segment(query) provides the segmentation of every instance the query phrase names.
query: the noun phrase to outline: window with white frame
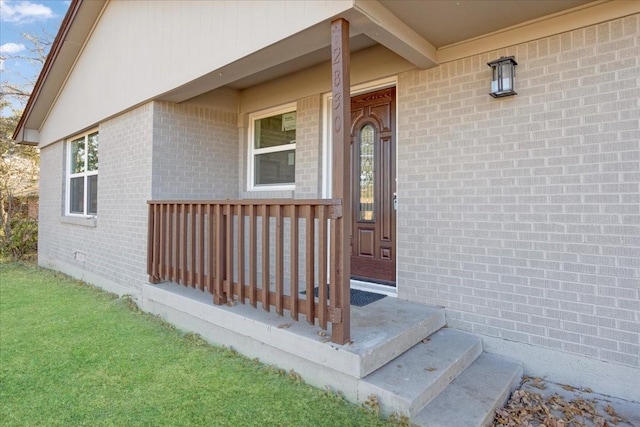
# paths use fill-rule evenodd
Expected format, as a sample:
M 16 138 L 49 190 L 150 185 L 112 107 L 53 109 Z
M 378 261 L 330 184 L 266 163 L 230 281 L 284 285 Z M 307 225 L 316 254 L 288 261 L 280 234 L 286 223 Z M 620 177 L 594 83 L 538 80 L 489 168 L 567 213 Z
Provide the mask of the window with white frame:
M 293 189 L 295 182 L 296 121 L 296 104 L 291 104 L 284 106 L 250 115 L 249 144 L 249 169 L 248 174 L 249 189 L 258 190 L 280 190 Z
M 77 215 L 88 216 L 97 215 L 98 168 L 98 149 L 99 135 L 97 130 L 94 130 L 72 138 L 67 143 L 68 160 L 67 161 L 67 174 L 66 213 L 69 215 Z

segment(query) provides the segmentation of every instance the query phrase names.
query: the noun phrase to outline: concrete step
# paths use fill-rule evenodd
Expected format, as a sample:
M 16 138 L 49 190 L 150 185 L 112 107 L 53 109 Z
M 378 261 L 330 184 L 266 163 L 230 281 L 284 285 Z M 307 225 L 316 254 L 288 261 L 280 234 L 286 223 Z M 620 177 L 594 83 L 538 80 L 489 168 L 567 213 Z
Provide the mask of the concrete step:
M 363 379 L 360 383 L 358 389 L 359 400 L 366 401 L 369 396 L 376 396 L 381 407 L 382 412 L 387 414 L 398 413 L 410 417 L 417 414 L 424 406 L 441 392 L 455 378 L 475 361 L 482 352 L 481 338 L 456 330 L 444 328 L 434 333 L 426 340 L 415 345 L 411 349 Z
M 445 318 L 444 309 L 417 304 L 388 297 L 362 307 L 352 306 L 351 319 L 351 344 L 344 346 L 340 346 L 341 350 L 358 357 L 357 370 L 351 370 L 351 375 L 362 378 L 377 370 L 405 352 L 427 337 L 445 326 Z
M 483 353 L 473 364 L 462 373 L 421 411 L 411 419 L 412 423 L 418 426 L 439 427 L 482 427 L 487 425 L 493 420 L 496 409 L 504 405 L 511 393 L 520 382 L 523 373 L 521 364 L 509 359 L 489 354 Z

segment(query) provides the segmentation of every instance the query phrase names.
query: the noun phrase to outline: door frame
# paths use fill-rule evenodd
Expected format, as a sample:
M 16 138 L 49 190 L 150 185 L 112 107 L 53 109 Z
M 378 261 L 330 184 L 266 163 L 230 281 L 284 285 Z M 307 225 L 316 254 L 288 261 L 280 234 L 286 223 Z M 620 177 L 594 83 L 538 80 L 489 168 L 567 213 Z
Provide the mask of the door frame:
M 332 142 L 330 138 L 332 134 L 330 117 L 331 119 L 332 92 L 329 92 L 322 95 L 322 172 L 323 176 L 322 183 L 322 198 L 331 198 L 332 180 L 333 176 L 332 171 Z M 382 89 L 392 87 L 396 87 L 396 109 L 395 113 L 396 123 L 395 129 L 396 154 L 398 148 L 398 112 L 397 91 L 397 76 L 390 77 L 352 86 L 350 92 L 351 97 L 357 95 Z M 396 286 L 392 287 L 365 281 L 351 279 L 351 288 L 364 290 L 396 297 L 398 284 L 398 263 L 396 257 Z M 396 255 L 397 257 L 398 240 L 397 236 L 398 218 L 398 212 L 396 210 Z M 397 168 L 398 156 L 396 155 L 396 172 Z M 397 173 L 396 175 L 396 192 L 397 190 Z

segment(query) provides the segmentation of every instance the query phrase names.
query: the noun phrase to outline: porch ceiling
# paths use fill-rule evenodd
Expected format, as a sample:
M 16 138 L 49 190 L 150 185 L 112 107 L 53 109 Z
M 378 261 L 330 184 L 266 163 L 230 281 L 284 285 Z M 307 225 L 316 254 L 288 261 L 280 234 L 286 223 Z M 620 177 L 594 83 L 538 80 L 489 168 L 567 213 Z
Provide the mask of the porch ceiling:
M 430 68 L 439 64 L 437 50 L 547 16 L 555 14 L 590 3 L 595 5 L 604 3 L 608 0 L 529 0 L 525 1 L 487 0 L 353 0 L 353 7 L 341 15 L 350 22 L 351 50 L 355 52 L 379 43 L 420 68 Z M 165 101 L 180 102 L 223 86 L 240 90 L 305 69 L 330 60 L 330 21 L 338 17 L 333 17 L 326 21 L 226 66 L 161 96 Z
M 488 0 L 432 0 L 426 1 L 404 0 L 378 0 L 381 4 L 419 35 L 434 46 L 439 48 L 490 33 L 522 23 L 589 3 L 594 0 L 528 0 L 524 1 Z

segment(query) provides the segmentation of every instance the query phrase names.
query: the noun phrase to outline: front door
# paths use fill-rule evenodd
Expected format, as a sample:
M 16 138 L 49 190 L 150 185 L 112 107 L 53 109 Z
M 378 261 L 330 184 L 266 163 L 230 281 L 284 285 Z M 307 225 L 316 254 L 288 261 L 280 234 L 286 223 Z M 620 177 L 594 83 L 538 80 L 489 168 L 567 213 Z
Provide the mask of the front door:
M 351 247 L 351 270 L 352 278 L 395 286 L 396 277 L 396 215 L 395 204 L 396 182 L 395 117 L 395 87 L 351 97 L 351 180 L 352 208 Z

